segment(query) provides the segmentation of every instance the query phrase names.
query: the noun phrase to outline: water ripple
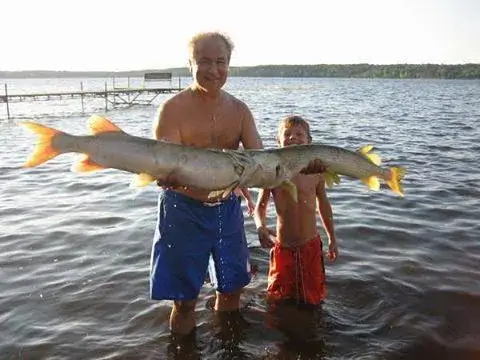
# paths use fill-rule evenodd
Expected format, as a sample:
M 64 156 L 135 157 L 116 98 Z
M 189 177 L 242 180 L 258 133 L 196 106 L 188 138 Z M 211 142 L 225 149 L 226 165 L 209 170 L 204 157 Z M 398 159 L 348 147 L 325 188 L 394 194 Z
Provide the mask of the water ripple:
M 83 176 L 69 171 L 77 156 L 65 154 L 40 167 L 28 169 L 19 168 L 32 148 L 32 137 L 15 125 L 26 116 L 76 134 L 86 133 L 86 115 L 79 114 L 78 103 L 39 103 L 34 106 L 14 105 L 15 120 L 0 122 L 0 215 L 3 221 L 0 236 L 0 269 L 2 288 L 0 299 L 0 359 L 154 359 L 158 358 L 287 359 L 420 359 L 480 359 L 480 263 L 480 163 L 479 159 L 480 111 L 476 99 L 480 98 L 480 83 L 464 81 L 343 79 L 231 79 L 228 89 L 251 106 L 266 146 L 276 147 L 277 120 L 294 112 L 310 119 L 314 140 L 354 149 L 369 143 L 374 144 L 386 166 L 401 165 L 408 169 L 404 183 L 406 198 L 398 198 L 385 188 L 371 193 L 362 183 L 346 179 L 328 191 L 333 207 L 340 257 L 335 264 L 327 263 L 328 295 L 321 314 L 313 315 L 293 308 L 288 321 L 302 337 L 307 330 L 314 333 L 309 341 L 295 341 L 271 325 L 265 297 L 268 251 L 260 248 L 252 218 L 244 220 L 252 261 L 258 272 L 242 295 L 242 319 L 229 319 L 237 324 L 224 330 L 212 310 L 213 288 L 204 286 L 197 307 L 198 324 L 195 339 L 177 344 L 169 335 L 168 324 L 171 305 L 168 301 L 150 302 L 148 290 L 149 258 L 158 190 L 152 186 L 137 192 L 130 190 L 131 174 L 108 170 Z M 139 136 L 149 136 L 156 107 L 149 106 L 110 111 L 109 116 L 125 130 Z M 48 86 L 77 88 L 76 80 L 49 81 Z M 20 81 L 11 87 L 42 89 L 43 83 Z M 268 208 L 268 224 L 275 226 L 274 209 Z M 102 104 L 88 103 L 88 111 L 101 108 Z

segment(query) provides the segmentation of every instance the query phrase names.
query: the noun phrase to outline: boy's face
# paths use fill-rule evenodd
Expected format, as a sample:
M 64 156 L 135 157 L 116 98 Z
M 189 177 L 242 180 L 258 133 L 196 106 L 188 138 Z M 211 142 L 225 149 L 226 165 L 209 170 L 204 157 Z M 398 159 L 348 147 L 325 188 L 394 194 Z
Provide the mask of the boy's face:
M 285 127 L 279 132 L 279 136 L 278 140 L 281 147 L 293 145 L 297 145 L 308 144 L 309 140 L 307 132 L 302 125 L 294 125 L 290 127 Z

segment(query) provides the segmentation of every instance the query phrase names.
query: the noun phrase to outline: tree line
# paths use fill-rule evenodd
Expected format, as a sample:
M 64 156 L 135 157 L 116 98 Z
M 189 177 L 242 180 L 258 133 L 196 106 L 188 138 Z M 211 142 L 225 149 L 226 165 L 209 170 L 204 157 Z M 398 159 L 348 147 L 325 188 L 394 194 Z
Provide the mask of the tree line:
M 364 64 L 348 64 L 344 65 L 334 64 L 302 65 L 266 65 L 243 67 L 230 67 L 230 76 L 247 77 L 295 77 L 299 78 L 306 77 L 329 78 L 333 77 L 340 78 L 380 78 L 403 79 L 419 79 L 423 78 L 436 79 L 480 79 L 480 64 L 472 63 L 468 64 L 400 64 L 386 65 Z M 16 71 L 12 72 L 6 71 L 0 71 L 0 78 L 71 78 L 100 77 L 104 78 L 111 77 L 143 77 L 146 72 L 171 72 L 174 77 L 183 76 L 190 76 L 187 67 L 162 69 L 114 72 L 102 71 L 89 72 L 75 71 Z
M 405 79 L 431 78 L 436 79 L 480 79 L 480 64 L 449 65 L 433 64 L 409 64 L 387 65 L 357 64 L 349 65 L 272 65 L 262 66 L 233 68 L 230 73 L 235 76 L 282 77 L 314 77 L 323 78 L 328 77 L 355 78 L 382 78 Z

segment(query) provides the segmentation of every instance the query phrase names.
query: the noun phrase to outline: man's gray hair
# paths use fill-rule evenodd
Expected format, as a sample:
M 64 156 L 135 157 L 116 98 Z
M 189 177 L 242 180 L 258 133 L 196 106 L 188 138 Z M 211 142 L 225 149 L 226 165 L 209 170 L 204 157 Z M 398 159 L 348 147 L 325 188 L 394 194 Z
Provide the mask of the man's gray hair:
M 188 47 L 190 54 L 193 54 L 194 49 L 197 43 L 202 40 L 208 38 L 215 38 L 220 39 L 225 43 L 228 53 L 228 59 L 230 60 L 234 47 L 234 45 L 232 41 L 229 36 L 223 33 L 219 32 L 200 32 L 193 36 L 188 43 Z

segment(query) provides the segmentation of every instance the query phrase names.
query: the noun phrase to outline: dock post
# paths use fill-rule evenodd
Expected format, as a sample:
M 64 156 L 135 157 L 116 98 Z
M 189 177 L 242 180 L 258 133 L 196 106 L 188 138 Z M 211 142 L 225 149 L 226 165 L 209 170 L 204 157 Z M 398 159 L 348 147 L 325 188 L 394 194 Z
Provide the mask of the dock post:
M 5 97 L 6 103 L 7 117 L 8 121 L 10 118 L 9 101 L 8 96 L 8 90 L 7 83 L 5 83 Z
M 105 81 L 105 110 L 107 113 L 108 109 L 108 96 L 107 81 Z
M 181 78 L 179 75 L 178 82 L 178 89 L 180 92 L 181 88 Z
M 81 94 L 81 99 L 82 113 L 86 112 L 84 110 L 84 101 L 83 86 L 83 82 L 80 82 Z
M 130 76 L 128 76 L 127 79 L 127 83 L 128 93 L 127 98 L 128 96 L 128 102 L 130 105 L 130 90 L 129 92 L 130 88 Z
M 113 107 L 117 106 L 116 105 L 116 98 L 115 87 L 116 89 L 115 82 L 115 76 L 112 77 L 113 94 Z

